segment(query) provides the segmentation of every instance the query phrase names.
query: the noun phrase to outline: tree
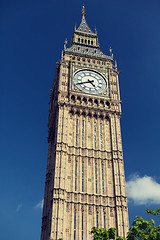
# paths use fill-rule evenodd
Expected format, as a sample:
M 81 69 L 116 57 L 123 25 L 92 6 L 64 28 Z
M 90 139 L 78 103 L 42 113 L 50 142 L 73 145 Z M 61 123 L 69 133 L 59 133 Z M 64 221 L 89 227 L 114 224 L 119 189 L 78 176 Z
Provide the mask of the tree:
M 145 220 L 142 217 L 138 216 L 136 216 L 130 228 L 127 236 L 127 240 L 134 240 L 138 239 L 143 240 L 160 240 L 160 224 L 159 226 L 155 226 L 155 222 L 153 219 Z M 160 215 L 160 208 L 159 208 L 156 210 L 146 209 L 145 211 L 149 214 L 153 214 L 154 216 L 159 215 Z
M 61 238 L 59 239 L 54 239 L 56 240 L 64 240 Z M 53 239 L 49 239 L 52 240 L 53 240 Z
M 160 224 L 159 226 L 155 226 L 155 222 L 153 219 L 145 220 L 141 217 L 140 216 L 136 216 L 128 232 L 126 240 L 138 240 L 136 239 L 143 240 L 160 240 Z M 114 228 L 110 228 L 107 230 L 103 228 L 92 227 L 91 234 L 93 234 L 93 240 L 106 240 L 110 239 L 119 240 L 124 240 L 126 239 L 119 236 L 116 235 L 117 230 Z M 145 209 L 148 214 L 152 214 L 155 216 L 160 215 L 160 208 L 156 209 L 158 210 Z
M 116 237 L 116 232 L 117 232 L 116 228 L 110 228 L 107 230 L 103 228 L 93 227 L 91 231 L 91 234 L 93 234 L 93 240 L 105 240 L 112 239 L 119 240 L 123 240 L 124 238 L 117 236 Z

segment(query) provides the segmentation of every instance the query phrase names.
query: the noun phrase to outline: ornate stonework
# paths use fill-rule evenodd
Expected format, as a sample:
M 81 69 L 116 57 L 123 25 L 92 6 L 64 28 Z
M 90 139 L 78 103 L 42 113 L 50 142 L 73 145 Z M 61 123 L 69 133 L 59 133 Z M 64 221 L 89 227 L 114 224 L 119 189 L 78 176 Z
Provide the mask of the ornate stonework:
M 128 213 L 125 183 L 123 156 L 120 125 L 121 108 L 117 64 L 113 62 L 113 55 L 107 56 L 101 52 L 99 48 L 97 32 L 93 33 L 88 26 L 85 19 L 85 11 L 83 7 L 82 14 L 82 20 L 80 26 L 75 30 L 70 49 L 65 46 L 61 59 L 57 64 L 54 82 L 50 96 L 50 104 L 48 124 L 48 154 L 42 223 L 41 240 L 46 240 L 63 238 L 63 240 L 87 240 L 92 239 L 90 232 L 93 226 L 103 227 L 107 228 L 116 226 L 119 236 L 126 236 L 128 229 Z M 78 84 L 84 84 L 84 80 L 76 85 L 74 78 L 75 74 L 79 71 L 88 70 L 100 74 L 106 82 L 106 87 L 104 91 L 100 91 L 97 94 L 87 93 L 79 88 Z M 87 84 L 91 90 L 96 87 L 97 80 L 90 76 L 90 80 L 86 78 Z

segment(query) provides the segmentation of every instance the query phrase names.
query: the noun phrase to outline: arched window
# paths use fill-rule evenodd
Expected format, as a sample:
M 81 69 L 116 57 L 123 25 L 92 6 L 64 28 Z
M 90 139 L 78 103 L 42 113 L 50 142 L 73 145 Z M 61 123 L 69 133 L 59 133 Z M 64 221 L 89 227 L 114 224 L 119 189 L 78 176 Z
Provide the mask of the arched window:
M 100 141 L 101 151 L 102 149 L 102 123 L 100 123 Z
M 98 211 L 96 214 L 96 224 L 98 228 Z
M 81 97 L 78 96 L 77 99 L 77 103 L 81 103 Z
M 77 160 L 75 163 L 75 191 L 77 191 Z
M 100 103 L 101 107 L 104 107 L 104 101 L 102 100 L 100 100 Z
M 104 195 L 104 167 L 102 163 L 102 192 Z
M 76 240 L 76 211 L 74 211 L 74 240 Z
M 97 178 L 98 180 L 97 175 L 97 164 L 95 164 L 95 181 L 96 193 L 96 195 L 98 191 L 97 190 Z
M 84 192 L 84 162 L 82 160 L 82 192 Z
M 83 236 L 84 228 L 83 220 L 84 216 L 83 218 L 83 211 L 82 214 L 82 240 L 83 240 Z
M 78 146 L 78 119 L 76 119 L 76 146 Z
M 108 101 L 105 103 L 105 107 L 108 108 L 109 108 L 110 104 Z
M 82 120 L 82 147 L 84 147 L 84 120 Z
M 90 105 L 94 104 L 93 103 L 92 99 L 91 98 L 88 100 L 89 104 Z
M 75 96 L 73 94 L 71 97 L 71 102 L 75 102 Z
M 94 101 L 94 106 L 98 106 L 98 102 L 96 98 Z
M 83 98 L 82 103 L 85 104 L 87 103 L 87 99 L 85 98 Z

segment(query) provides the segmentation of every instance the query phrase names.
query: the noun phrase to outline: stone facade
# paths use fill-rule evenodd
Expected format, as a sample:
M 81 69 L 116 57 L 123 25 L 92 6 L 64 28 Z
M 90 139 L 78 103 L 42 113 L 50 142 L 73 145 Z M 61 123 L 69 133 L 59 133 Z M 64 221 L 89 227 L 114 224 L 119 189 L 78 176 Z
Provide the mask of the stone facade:
M 63 238 L 63 240 L 87 240 L 92 239 L 90 232 L 92 227 L 95 226 L 107 228 L 116 227 L 119 236 L 126 236 L 129 227 L 128 220 L 128 212 L 125 185 L 125 180 L 120 126 L 121 106 L 117 66 L 113 61 L 113 56 L 105 56 L 99 49 L 97 33 L 92 32 L 86 24 L 84 9 L 83 8 L 81 27 L 75 30 L 70 49 L 65 46 L 61 59 L 57 64 L 55 77 L 53 86 L 51 90 L 49 115 L 48 124 L 48 154 L 42 223 L 41 240 L 46 240 Z M 107 89 L 101 93 L 97 94 L 88 94 L 78 89 L 73 80 L 73 77 L 76 72 L 83 69 L 88 69 L 101 74 L 108 82 Z M 93 49 L 88 52 L 87 48 Z M 85 33 L 86 25 L 88 29 Z M 86 51 L 79 52 L 81 49 Z

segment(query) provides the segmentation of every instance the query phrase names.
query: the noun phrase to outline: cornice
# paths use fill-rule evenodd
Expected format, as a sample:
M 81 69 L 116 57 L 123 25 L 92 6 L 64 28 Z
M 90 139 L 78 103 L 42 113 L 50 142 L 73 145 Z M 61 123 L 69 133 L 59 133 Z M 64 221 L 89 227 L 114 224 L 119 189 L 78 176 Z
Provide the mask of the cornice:
M 100 161 L 102 160 L 107 161 L 105 160 L 112 162 L 113 160 L 117 161 L 123 161 L 123 154 L 122 150 L 115 150 L 109 151 L 97 149 L 83 148 L 79 146 L 79 147 L 68 145 L 67 143 L 61 142 L 57 142 L 57 145 L 56 143 L 54 152 L 62 152 L 68 155 L 68 156 L 72 156 L 84 158 L 88 158 L 92 159 L 93 158 L 97 160 L 99 159 Z
M 91 114 L 91 116 L 92 118 L 94 114 L 96 114 L 98 118 L 99 117 L 105 118 L 105 116 L 106 116 L 110 117 L 110 113 L 112 116 L 113 114 L 116 115 L 121 116 L 121 111 L 117 110 L 97 108 L 92 106 L 88 106 L 76 105 L 69 103 L 59 101 L 58 103 L 58 107 L 68 107 L 68 110 L 73 114 L 80 113 L 78 114 L 83 115 L 85 113 L 87 115 Z
M 76 204 L 99 207 L 110 207 L 108 208 L 122 207 L 126 208 L 127 207 L 126 203 L 127 201 L 127 197 L 123 195 L 118 195 L 114 196 L 98 194 L 91 194 L 83 192 L 71 192 L 64 190 L 66 189 L 59 188 L 55 188 L 51 191 L 53 191 L 53 200 L 60 200 L 65 202 L 68 204 Z M 68 194 L 70 199 L 66 199 Z M 81 200 L 79 199 L 77 198 L 81 198 Z M 116 203 L 119 202 L 121 203 Z

